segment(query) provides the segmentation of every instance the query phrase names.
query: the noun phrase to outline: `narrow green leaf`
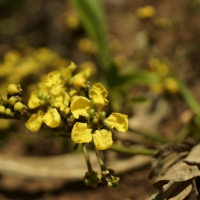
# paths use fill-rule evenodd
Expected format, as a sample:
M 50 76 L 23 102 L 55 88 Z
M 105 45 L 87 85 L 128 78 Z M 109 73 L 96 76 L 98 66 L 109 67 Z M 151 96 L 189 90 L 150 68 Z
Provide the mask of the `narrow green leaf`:
M 101 64 L 104 69 L 108 67 L 110 59 L 109 55 L 109 51 L 107 35 L 106 23 L 104 14 L 103 7 L 100 0 L 69 0 L 76 9 L 81 19 L 81 20 L 86 32 L 91 39 L 97 44 L 98 48 L 98 57 Z
M 121 87 L 126 86 L 132 84 L 140 84 L 149 85 L 156 84 L 160 83 L 160 78 L 154 74 L 148 71 L 140 70 L 133 71 L 131 74 L 120 75 L 118 71 L 118 68 L 116 64 L 114 63 L 112 63 L 112 65 L 110 67 L 106 72 L 106 80 L 108 81 L 108 85 L 112 88 L 117 87 Z
M 179 79 L 179 78 L 174 75 L 174 77 L 176 80 L 179 86 L 180 92 L 182 96 L 185 100 L 188 105 L 192 110 L 195 114 L 200 115 L 200 105 L 195 98 L 191 92 L 188 88 L 184 83 L 184 82 Z
M 138 95 L 136 96 L 135 96 L 132 98 L 130 100 L 132 104 L 143 104 L 151 102 L 150 101 L 150 100 L 147 96 L 143 95 Z

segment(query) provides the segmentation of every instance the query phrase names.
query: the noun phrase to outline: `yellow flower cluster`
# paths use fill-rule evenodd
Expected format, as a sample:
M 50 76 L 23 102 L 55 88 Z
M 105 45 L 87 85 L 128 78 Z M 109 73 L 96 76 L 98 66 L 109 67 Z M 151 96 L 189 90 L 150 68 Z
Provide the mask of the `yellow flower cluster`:
M 128 129 L 128 116 L 120 113 L 112 113 L 109 117 L 105 117 L 106 113 L 101 109 L 108 104 L 108 100 L 105 98 L 108 96 L 108 92 L 104 86 L 99 83 L 95 83 L 89 93 L 90 100 L 89 98 L 77 96 L 72 102 L 71 105 L 71 111 L 74 117 L 77 119 L 81 116 L 87 117 L 87 123 L 76 122 L 72 130 L 71 139 L 76 143 L 90 143 L 93 139 L 96 148 L 100 150 L 104 150 L 110 147 L 113 142 L 111 132 L 103 127 L 115 128 L 119 131 L 124 132 Z
M 149 5 L 146 6 L 142 7 L 141 7 L 136 10 L 136 12 L 137 16 L 141 19 L 148 19 L 153 17 L 156 13 L 156 11 L 154 7 Z
M 80 92 L 83 88 L 82 92 L 88 90 L 87 79 L 92 71 L 87 68 L 73 75 L 73 73 L 76 68 L 76 64 L 72 63 L 67 67 L 60 70 L 53 71 L 46 76 L 43 81 L 38 84 L 38 89 L 31 94 L 28 104 L 29 109 L 37 109 L 37 112 L 32 114 L 26 124 L 26 127 L 33 132 L 37 132 L 41 128 L 42 124 L 46 124 L 49 128 L 57 128 L 62 122 L 67 124 L 70 120 L 71 132 L 71 139 L 76 143 L 88 143 L 93 141 L 97 149 L 104 150 L 110 147 L 113 142 L 112 137 L 112 133 L 110 129 L 115 128 L 119 131 L 124 132 L 128 129 L 128 116 L 120 113 L 113 113 L 106 117 L 106 113 L 101 109 L 110 102 L 107 100 L 108 92 L 104 86 L 100 82 L 93 85 L 90 91 L 85 93 L 85 96 L 81 96 Z
M 173 94 L 178 92 L 179 88 L 177 81 L 171 76 L 170 75 L 169 67 L 168 67 L 167 63 L 158 59 L 154 58 L 153 58 L 149 60 L 148 64 L 151 71 L 161 79 L 161 81 L 159 84 L 155 84 L 150 87 L 151 90 L 158 93 L 162 93 L 165 91 L 166 91 Z
M 49 73 L 43 81 L 38 84 L 38 90 L 32 92 L 29 100 L 28 105 L 29 109 L 34 109 L 39 108 L 37 113 L 32 114 L 27 123 L 26 122 L 26 127 L 33 132 L 37 132 L 41 127 L 44 122 L 49 128 L 55 128 L 59 126 L 61 122 L 61 115 L 65 117 L 70 113 L 69 103 L 73 96 L 77 93 L 78 89 L 87 87 L 86 83 L 87 79 L 90 75 L 90 70 L 86 69 L 78 73 L 73 76 L 72 74 L 76 67 L 75 63 L 71 63 L 67 68 L 62 68 L 59 72 L 59 70 L 54 71 Z
M 10 84 L 7 88 L 7 94 L 3 94 L 0 99 L 0 118 L 9 119 L 19 119 L 27 110 L 27 106 L 23 103 L 21 95 L 22 93 L 22 89 L 20 85 L 14 84 Z
M 11 50 L 7 52 L 4 56 L 2 61 L 0 64 L 1 71 L 0 76 L 1 89 L 0 93 L 2 93 L 2 94 L 6 92 L 7 85 L 12 82 L 16 83 L 20 83 L 22 79 L 26 77 L 31 74 L 31 75 L 35 74 L 42 73 L 46 67 L 49 67 L 56 68 L 57 66 L 62 67 L 66 67 L 69 65 L 69 61 L 61 57 L 47 48 L 44 48 L 34 49 L 30 47 L 26 47 L 23 52 L 20 52 L 16 50 Z M 15 73 L 12 72 L 14 71 Z M 1 81 L 2 78 L 2 83 Z

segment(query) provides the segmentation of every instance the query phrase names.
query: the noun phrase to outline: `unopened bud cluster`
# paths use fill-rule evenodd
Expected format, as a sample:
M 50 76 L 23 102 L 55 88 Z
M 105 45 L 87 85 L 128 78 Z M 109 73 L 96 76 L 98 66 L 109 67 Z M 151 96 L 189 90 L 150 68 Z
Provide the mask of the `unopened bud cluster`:
M 102 173 L 101 175 L 93 170 L 89 171 L 91 172 L 86 172 L 85 176 L 84 177 L 84 181 L 85 185 L 89 186 L 90 187 L 96 188 L 98 185 L 99 184 L 108 185 L 106 186 L 116 188 L 118 185 L 120 178 L 114 175 L 114 170 L 110 169 L 105 169 Z
M 97 124 L 101 126 L 102 124 L 102 120 L 104 120 L 106 115 L 106 112 L 104 111 L 98 112 L 94 111 L 96 110 L 92 108 L 92 109 L 89 110 L 89 116 L 91 117 L 88 117 L 88 123 L 90 123 L 90 122 L 94 124 Z
M 15 119 L 19 119 L 21 115 L 22 115 L 27 111 L 27 107 L 24 103 L 23 105 L 21 94 L 22 96 L 22 89 L 20 85 L 14 84 L 10 84 L 7 89 L 7 94 L 3 94 L 1 97 L 0 102 L 0 118 Z

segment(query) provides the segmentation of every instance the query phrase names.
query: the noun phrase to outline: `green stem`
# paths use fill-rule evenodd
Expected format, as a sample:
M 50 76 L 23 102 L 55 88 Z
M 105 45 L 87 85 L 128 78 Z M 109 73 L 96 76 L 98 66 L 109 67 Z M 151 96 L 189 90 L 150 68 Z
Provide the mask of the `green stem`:
M 83 144 L 82 147 L 83 147 L 83 151 L 87 166 L 88 170 L 89 171 L 87 172 L 92 171 L 92 167 L 90 161 L 89 155 L 87 149 L 86 144 Z
M 154 156 L 158 151 L 159 150 L 151 149 L 136 149 L 124 147 L 116 145 L 113 144 L 109 149 L 114 151 L 127 154 L 134 155 L 145 155 Z
M 184 126 L 178 133 L 175 138 L 176 141 L 183 141 L 188 135 L 191 129 L 190 124 L 188 124 Z
M 106 170 L 106 167 L 102 158 L 98 149 L 95 147 L 95 152 L 100 166 L 102 171 Z
M 167 143 L 172 141 L 168 139 L 161 136 L 150 133 L 145 132 L 130 128 L 129 129 L 128 131 L 132 132 L 136 132 L 135 133 L 143 136 L 152 140 L 161 142 L 162 143 Z

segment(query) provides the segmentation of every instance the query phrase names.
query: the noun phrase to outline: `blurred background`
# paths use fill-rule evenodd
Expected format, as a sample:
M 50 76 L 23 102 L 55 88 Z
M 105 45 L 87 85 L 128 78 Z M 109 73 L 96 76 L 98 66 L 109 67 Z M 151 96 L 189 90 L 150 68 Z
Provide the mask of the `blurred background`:
M 180 78 L 188 87 L 196 99 L 200 102 L 200 69 L 199 65 L 200 61 L 200 2 L 196 0 L 177 0 L 173 1 L 165 0 L 161 1 L 157 0 L 102 0 L 97 3 L 85 4 L 84 13 L 74 0 L 0 0 L 0 95 L 5 94 L 8 83 L 21 83 L 23 90 L 23 98 L 26 103 L 30 94 L 36 87 L 37 83 L 43 75 L 53 70 L 68 66 L 71 61 L 75 62 L 79 69 L 90 67 L 93 73 L 90 79 L 91 83 L 99 81 L 108 87 L 110 94 L 111 110 L 120 111 L 129 115 L 131 126 L 140 129 L 143 124 L 147 124 L 146 130 L 154 131 L 165 137 L 174 138 L 183 126 L 189 122 L 194 112 L 187 101 L 181 97 L 180 85 L 174 75 Z M 73 182 L 63 181 L 35 181 L 28 179 L 24 179 L 2 174 L 0 178 L 0 200 L 29 200 L 34 199 L 41 200 L 94 199 L 139 200 L 144 199 L 156 191 L 148 179 L 150 164 L 136 170 L 125 171 L 117 189 L 102 187 L 95 189 L 91 189 L 84 186 L 81 180 Z M 18 121 L 0 119 L 0 152 L 5 155 L 12 156 L 18 155 L 29 156 L 43 156 L 58 155 L 71 152 L 72 144 L 68 141 L 48 131 L 41 131 L 37 134 L 30 133 L 24 126 L 26 119 Z M 141 115 L 140 105 L 152 105 L 146 114 L 143 108 Z M 144 143 L 148 146 L 159 148 L 160 144 Z M 129 145 L 131 141 L 123 139 L 125 145 Z

